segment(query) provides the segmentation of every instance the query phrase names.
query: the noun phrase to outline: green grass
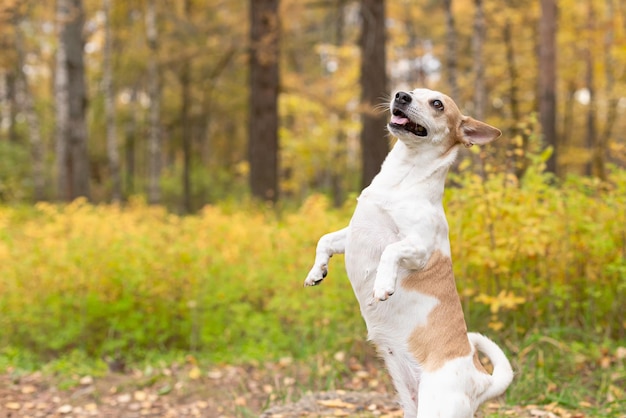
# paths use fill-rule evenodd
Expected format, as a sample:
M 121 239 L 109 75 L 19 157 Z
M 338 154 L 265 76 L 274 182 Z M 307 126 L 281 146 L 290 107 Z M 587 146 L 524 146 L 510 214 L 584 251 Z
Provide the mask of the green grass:
M 321 355 L 329 357 L 342 350 L 363 363 L 371 361 L 371 350 L 363 344 L 366 331 L 339 255 L 332 260 L 328 279 L 320 287 L 303 289 L 302 282 L 312 262 L 317 240 L 325 233 L 346 226 L 355 205 L 353 199 L 340 209 L 330 208 L 327 199 L 318 195 L 307 200 L 301 207 L 277 210 L 252 204 L 208 206 L 194 216 L 178 216 L 136 200 L 123 207 L 112 205 L 90 205 L 80 200 L 68 205 L 39 204 L 34 207 L 0 206 L 0 371 L 13 366 L 23 370 L 47 368 L 54 374 L 81 367 L 103 370 L 103 358 L 118 358 L 131 364 L 192 355 L 214 364 L 273 361 L 288 356 L 307 366 L 312 385 L 333 387 L 351 374 L 345 365 L 336 364 L 330 372 L 317 364 Z M 623 411 L 624 363 L 626 300 L 626 171 L 613 170 L 607 183 L 574 177 L 556 185 L 541 169 L 540 161 L 530 167 L 522 182 L 504 173 L 490 173 L 486 179 L 470 175 L 457 177 L 445 196 L 456 279 L 470 330 L 484 332 L 505 348 L 519 373 L 506 399 L 516 404 L 553 403 L 572 408 L 597 409 L 595 417 L 608 407 Z

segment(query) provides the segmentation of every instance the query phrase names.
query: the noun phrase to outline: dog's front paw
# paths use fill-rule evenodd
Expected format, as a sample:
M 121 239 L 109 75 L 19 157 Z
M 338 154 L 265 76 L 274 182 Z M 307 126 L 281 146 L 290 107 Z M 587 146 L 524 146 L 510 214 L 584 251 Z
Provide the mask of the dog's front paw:
M 393 287 L 375 287 L 373 291 L 373 296 L 374 300 L 383 301 L 387 300 L 388 298 L 394 294 L 395 290 Z
M 396 289 L 395 290 L 397 272 L 393 268 L 388 270 L 386 265 L 381 264 L 378 268 L 373 288 L 373 296 L 374 300 L 379 301 L 384 301 L 394 294 Z
M 321 265 L 316 265 L 311 269 L 306 278 L 304 282 L 304 286 L 315 286 L 321 283 L 327 275 L 328 271 L 328 264 L 319 264 Z

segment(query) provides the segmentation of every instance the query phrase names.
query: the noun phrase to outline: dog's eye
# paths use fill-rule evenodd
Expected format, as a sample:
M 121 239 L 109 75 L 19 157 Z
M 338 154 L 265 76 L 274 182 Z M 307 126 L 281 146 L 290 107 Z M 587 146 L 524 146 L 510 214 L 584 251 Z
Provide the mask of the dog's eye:
M 431 103 L 431 105 L 435 108 L 440 111 L 442 111 L 444 110 L 444 106 L 442 102 L 443 101 L 437 100 L 433 100 Z

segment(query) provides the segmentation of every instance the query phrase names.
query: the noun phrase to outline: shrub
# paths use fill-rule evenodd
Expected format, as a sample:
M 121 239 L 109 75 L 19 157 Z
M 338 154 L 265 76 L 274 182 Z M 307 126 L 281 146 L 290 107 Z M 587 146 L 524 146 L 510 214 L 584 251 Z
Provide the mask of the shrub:
M 207 205 L 198 215 L 181 217 L 136 200 L 125 206 L 87 204 L 83 199 L 64 206 L 41 203 L 32 208 L 0 206 L 0 345 L 10 351 L 20 349 L 43 358 L 79 350 L 95 357 L 105 355 L 141 356 L 152 350 L 201 351 L 215 361 L 286 356 L 303 357 L 318 351 L 337 350 L 365 337 L 365 328 L 339 256 L 333 258 L 328 279 L 319 288 L 303 289 L 301 284 L 313 260 L 316 242 L 322 234 L 345 226 L 355 205 L 353 200 L 343 209 L 330 209 L 326 198 L 315 194 L 298 209 L 277 213 L 261 206 Z M 485 331 L 488 326 L 498 331 L 499 338 L 522 338 L 529 332 L 556 330 L 579 339 L 623 338 L 626 300 L 626 172 L 613 169 L 608 184 L 574 176 L 559 186 L 543 173 L 540 160 L 529 169 L 522 183 L 511 175 L 490 173 L 484 178 L 462 174 L 453 179 L 461 186 L 448 188 L 445 198 L 457 281 L 471 329 Z

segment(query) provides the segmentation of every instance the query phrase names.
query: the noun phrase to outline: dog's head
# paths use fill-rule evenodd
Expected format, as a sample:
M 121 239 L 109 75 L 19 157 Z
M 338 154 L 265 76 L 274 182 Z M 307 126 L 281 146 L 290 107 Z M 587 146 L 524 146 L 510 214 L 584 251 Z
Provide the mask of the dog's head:
M 433 144 L 446 144 L 446 147 L 462 144 L 468 147 L 476 144 L 480 145 L 488 143 L 498 138 L 501 134 L 500 130 L 485 123 L 462 114 L 452 99 L 443 93 L 427 89 L 416 89 L 409 92 L 399 91 L 395 94 L 390 103 L 391 118 L 388 127 L 389 131 L 408 146 L 421 143 L 427 141 Z

